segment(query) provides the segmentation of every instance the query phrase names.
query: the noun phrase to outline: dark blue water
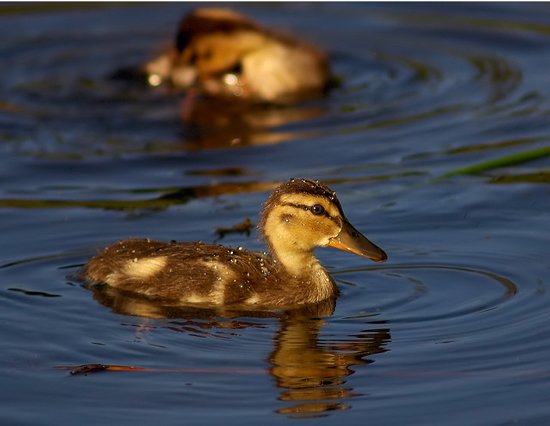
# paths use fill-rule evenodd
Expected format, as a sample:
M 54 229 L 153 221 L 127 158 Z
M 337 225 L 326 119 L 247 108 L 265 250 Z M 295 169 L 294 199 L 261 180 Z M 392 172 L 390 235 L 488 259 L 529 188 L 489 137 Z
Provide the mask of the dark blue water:
M 406 425 L 547 425 L 550 421 L 550 160 L 550 7 L 544 3 L 388 4 L 239 4 L 236 8 L 270 26 L 292 31 L 326 48 L 343 85 L 325 98 L 282 109 L 259 107 L 241 111 L 199 104 L 189 120 L 182 122 L 182 95 L 108 80 L 113 70 L 152 58 L 169 40 L 180 17 L 192 6 L 174 3 L 153 5 L 3 5 L 0 9 L 0 318 L 0 423 L 5 424 L 226 424 L 245 425 L 290 423 L 305 417 L 320 423 Z M 318 255 L 333 274 L 342 292 L 333 315 L 281 314 L 264 317 L 174 310 L 166 312 L 139 300 L 123 300 L 92 293 L 70 278 L 98 249 L 124 237 L 136 236 L 163 239 L 216 241 L 215 229 L 255 218 L 270 188 L 294 175 L 320 179 L 336 190 L 350 220 L 389 253 L 390 261 L 380 266 L 342 252 L 319 250 Z M 90 363 L 146 367 L 148 371 L 108 372 L 74 376 L 61 367 Z M 227 235 L 221 243 L 264 250 L 255 233 Z

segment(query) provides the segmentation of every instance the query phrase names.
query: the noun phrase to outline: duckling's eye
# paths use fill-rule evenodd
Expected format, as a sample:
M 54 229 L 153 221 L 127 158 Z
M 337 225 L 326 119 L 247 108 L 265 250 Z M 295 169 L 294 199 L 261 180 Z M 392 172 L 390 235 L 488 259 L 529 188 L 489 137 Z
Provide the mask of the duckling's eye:
M 242 64 L 241 62 L 237 62 L 233 67 L 226 72 L 228 74 L 234 74 L 238 75 L 242 73 Z
M 321 215 L 325 213 L 325 210 L 323 206 L 319 204 L 315 204 L 310 208 L 311 212 L 315 215 Z

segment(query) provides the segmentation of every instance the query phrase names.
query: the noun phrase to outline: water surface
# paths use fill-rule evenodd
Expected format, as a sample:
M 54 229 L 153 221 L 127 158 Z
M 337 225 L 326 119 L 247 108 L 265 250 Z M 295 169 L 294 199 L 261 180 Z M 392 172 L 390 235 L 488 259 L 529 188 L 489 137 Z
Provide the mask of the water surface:
M 271 26 L 292 31 L 326 48 L 342 84 L 327 97 L 286 108 L 223 108 L 206 102 L 187 112 L 179 94 L 110 80 L 113 70 L 151 58 L 169 39 L 189 4 L 128 5 L 7 5 L 0 7 L 0 143 L 0 299 L 2 424 L 182 424 L 280 424 L 306 417 L 322 423 L 404 425 L 546 425 L 550 420 L 550 314 L 549 309 L 550 177 L 550 10 L 545 3 L 387 4 L 239 4 L 238 9 Z M 217 241 L 215 229 L 255 218 L 270 188 L 294 175 L 320 179 L 336 190 L 350 220 L 389 253 L 389 263 L 378 265 L 339 251 L 319 250 L 318 255 L 333 274 L 342 292 L 334 309 L 266 315 L 172 310 L 160 312 L 145 301 L 95 294 L 69 278 L 97 249 L 124 237 L 137 236 L 162 239 Z M 72 376 L 56 367 L 92 363 L 131 365 L 150 370 Z M 226 235 L 221 243 L 264 250 L 256 232 Z

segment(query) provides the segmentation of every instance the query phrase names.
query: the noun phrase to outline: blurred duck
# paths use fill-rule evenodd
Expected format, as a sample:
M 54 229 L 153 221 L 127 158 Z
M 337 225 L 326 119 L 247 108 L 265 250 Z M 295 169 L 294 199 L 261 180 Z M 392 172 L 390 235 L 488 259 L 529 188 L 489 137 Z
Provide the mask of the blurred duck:
M 120 290 L 148 296 L 173 305 L 198 305 L 206 307 L 224 307 L 231 306 L 258 309 L 292 308 L 333 299 L 338 295 L 338 290 L 333 280 L 314 255 L 315 246 L 330 246 L 381 262 L 386 261 L 387 255 L 352 226 L 345 216 L 335 193 L 317 180 L 293 179 L 273 190 L 263 207 L 259 229 L 269 246 L 270 256 L 245 250 L 198 242 L 162 242 L 145 239 L 127 239 L 114 244 L 90 260 L 81 272 L 83 279 L 93 284 L 106 284 Z
M 167 82 L 176 87 L 185 89 L 197 85 L 203 93 L 215 97 L 236 97 L 258 102 L 275 103 L 285 103 L 320 94 L 328 88 L 331 79 L 328 62 L 324 53 L 314 47 L 299 40 L 267 30 L 248 18 L 231 10 L 219 8 L 200 8 L 187 15 L 179 25 L 175 46 L 167 52 L 147 63 L 144 68 L 149 84 L 156 86 Z

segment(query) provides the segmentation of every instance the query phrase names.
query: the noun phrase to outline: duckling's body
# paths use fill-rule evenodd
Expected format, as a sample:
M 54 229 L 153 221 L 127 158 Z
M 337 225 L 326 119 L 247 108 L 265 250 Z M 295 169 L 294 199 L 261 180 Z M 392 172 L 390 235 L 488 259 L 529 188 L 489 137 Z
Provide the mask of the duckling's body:
M 168 80 L 173 86 L 185 89 L 196 83 L 204 93 L 217 97 L 235 97 L 255 101 L 279 103 L 323 92 L 328 86 L 331 79 L 328 62 L 325 54 L 313 46 L 285 35 L 279 34 L 266 29 L 244 16 L 227 9 L 217 8 L 201 8 L 192 12 L 183 19 L 178 30 L 175 47 L 146 64 L 144 68 L 151 83 L 156 85 Z
M 315 303 L 337 294 L 337 290 L 331 278 L 319 264 L 317 273 L 322 275 L 313 280 L 308 276 L 296 277 L 289 274 L 268 256 L 246 250 L 210 244 L 177 242 L 168 243 L 143 239 L 129 239 L 117 243 L 109 247 L 86 267 L 87 278 L 125 290 L 184 304 L 227 305 L 257 305 L 266 306 L 297 305 L 307 303 Z
M 255 253 L 239 248 L 229 248 L 212 244 L 175 242 L 167 243 L 145 239 L 132 239 L 121 241 L 107 248 L 91 260 L 82 271 L 83 277 L 91 283 L 103 283 L 119 289 L 161 299 L 171 304 L 217 306 L 238 305 L 265 309 L 294 307 L 333 298 L 338 295 L 338 289 L 327 271 L 320 264 L 312 252 L 316 246 L 331 246 L 379 261 L 385 261 L 387 257 L 382 250 L 370 242 L 348 222 L 334 193 L 325 186 L 317 182 L 303 179 L 294 179 L 281 186 L 273 192 L 264 206 L 260 228 L 270 248 L 271 256 Z

